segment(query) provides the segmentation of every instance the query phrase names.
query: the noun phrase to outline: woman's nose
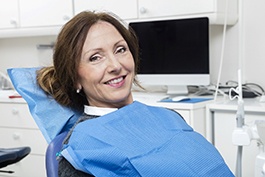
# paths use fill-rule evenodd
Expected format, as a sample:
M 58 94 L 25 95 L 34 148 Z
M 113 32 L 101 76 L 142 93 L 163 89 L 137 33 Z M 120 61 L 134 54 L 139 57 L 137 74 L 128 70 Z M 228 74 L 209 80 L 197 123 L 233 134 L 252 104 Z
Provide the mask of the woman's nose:
M 116 72 L 120 72 L 122 67 L 122 66 L 118 59 L 113 55 L 111 56 L 109 56 L 108 59 L 108 72 L 111 73 Z

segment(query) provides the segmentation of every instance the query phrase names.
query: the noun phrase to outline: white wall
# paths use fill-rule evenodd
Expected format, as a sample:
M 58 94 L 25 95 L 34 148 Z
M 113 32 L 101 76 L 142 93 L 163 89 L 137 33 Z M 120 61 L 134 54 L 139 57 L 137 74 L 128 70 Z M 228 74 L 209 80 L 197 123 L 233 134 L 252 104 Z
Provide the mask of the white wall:
M 245 19 L 245 64 L 245 78 L 247 82 L 253 82 L 261 84 L 265 89 L 265 22 L 264 24 L 265 16 L 265 1 L 263 0 L 247 0 L 245 3 L 244 7 L 245 13 L 244 17 Z
M 224 32 L 224 27 L 220 25 L 218 25 L 210 26 L 210 66 L 211 80 L 212 84 L 216 85 L 217 83 L 220 70 L 221 68 L 220 82 L 221 84 L 225 84 L 228 80 L 233 80 L 237 81 L 237 72 L 239 63 L 238 58 L 238 26 L 237 24 L 233 26 L 228 26 L 227 25 L 225 38 L 223 38 Z M 223 41 L 224 39 L 224 50 L 222 51 L 222 49 Z M 222 57 L 221 52 L 223 52 L 224 52 Z
M 265 23 L 263 22 L 265 17 L 265 0 L 252 0 L 250 1 L 240 0 L 243 1 L 242 9 L 242 16 L 237 24 L 233 26 L 229 26 L 227 30 L 227 37 L 226 37 L 223 66 L 221 78 L 221 83 L 223 84 L 229 80 L 233 80 L 237 81 L 237 69 L 240 67 L 242 70 L 242 77 L 244 83 L 255 83 L 261 85 L 265 89 L 265 46 Z M 211 80 L 216 83 L 220 62 L 220 58 L 222 38 L 221 34 L 223 30 L 221 26 L 214 26 L 211 30 L 212 35 L 211 36 L 212 47 L 211 50 L 211 57 L 212 61 L 211 66 Z M 242 47 L 242 50 L 239 48 Z
M 222 85 L 227 81 L 232 80 L 237 81 L 237 71 L 240 65 L 243 72 L 243 82 L 250 82 L 259 84 L 265 89 L 265 69 L 263 68 L 265 65 L 265 24 L 263 18 L 265 18 L 265 0 L 255 0 L 243 1 L 243 19 L 240 19 L 243 25 L 243 36 L 239 36 L 239 28 L 241 27 L 240 23 L 227 27 L 225 42 L 225 46 L 221 80 Z M 55 41 L 55 36 L 47 36 L 45 37 L 28 37 L 20 38 L 0 39 L 0 71 L 5 72 L 6 68 L 15 67 L 28 67 L 41 65 L 45 64 L 46 65 L 50 59 L 52 54 L 52 50 L 37 50 L 36 45 L 39 44 L 49 44 Z M 211 61 L 210 65 L 211 79 L 213 85 L 217 83 L 221 57 L 221 51 L 223 35 L 223 26 L 219 25 L 214 25 L 210 27 L 210 38 L 211 49 L 210 53 Z M 240 56 L 239 49 L 241 45 L 244 49 Z

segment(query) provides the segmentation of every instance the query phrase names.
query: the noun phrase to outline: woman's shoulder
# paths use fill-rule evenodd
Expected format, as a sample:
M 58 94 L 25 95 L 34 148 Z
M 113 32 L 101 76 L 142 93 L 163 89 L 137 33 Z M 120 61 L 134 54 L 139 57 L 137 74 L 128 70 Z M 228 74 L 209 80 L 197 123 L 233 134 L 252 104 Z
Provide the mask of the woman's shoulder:
M 81 177 L 94 177 L 93 175 L 85 173 L 81 171 L 75 169 L 65 158 L 61 158 L 59 162 L 58 169 L 58 176 L 61 177 L 78 177 L 76 176 Z

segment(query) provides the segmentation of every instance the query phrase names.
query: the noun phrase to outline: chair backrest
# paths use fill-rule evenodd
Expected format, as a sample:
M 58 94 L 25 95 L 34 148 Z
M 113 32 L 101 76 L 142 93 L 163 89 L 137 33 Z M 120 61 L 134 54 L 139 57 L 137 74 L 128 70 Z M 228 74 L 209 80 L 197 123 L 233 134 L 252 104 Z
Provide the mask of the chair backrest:
M 57 158 L 57 153 L 60 152 L 61 149 L 63 145 L 63 142 L 68 132 L 63 132 L 54 138 L 49 144 L 46 151 L 46 171 L 47 177 L 58 177 L 58 162 L 56 158 Z

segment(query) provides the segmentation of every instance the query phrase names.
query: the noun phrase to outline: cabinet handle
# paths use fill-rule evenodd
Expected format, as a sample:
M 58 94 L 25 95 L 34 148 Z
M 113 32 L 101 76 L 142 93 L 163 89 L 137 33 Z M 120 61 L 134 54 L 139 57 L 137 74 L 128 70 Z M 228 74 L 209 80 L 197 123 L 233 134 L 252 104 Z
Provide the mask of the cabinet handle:
M 19 140 L 20 138 L 20 134 L 16 132 L 14 133 L 13 134 L 13 139 L 15 140 Z
M 16 108 L 13 108 L 12 110 L 12 114 L 17 115 L 19 112 L 20 111 Z
M 141 14 L 143 14 L 147 13 L 147 9 L 144 7 L 142 7 L 139 9 Z
M 54 47 L 54 43 L 50 43 L 52 44 L 39 44 L 36 46 L 38 50 L 45 49 L 53 49 Z
M 13 19 L 11 19 L 10 22 L 10 24 L 15 25 L 13 26 L 17 27 L 17 21 Z

